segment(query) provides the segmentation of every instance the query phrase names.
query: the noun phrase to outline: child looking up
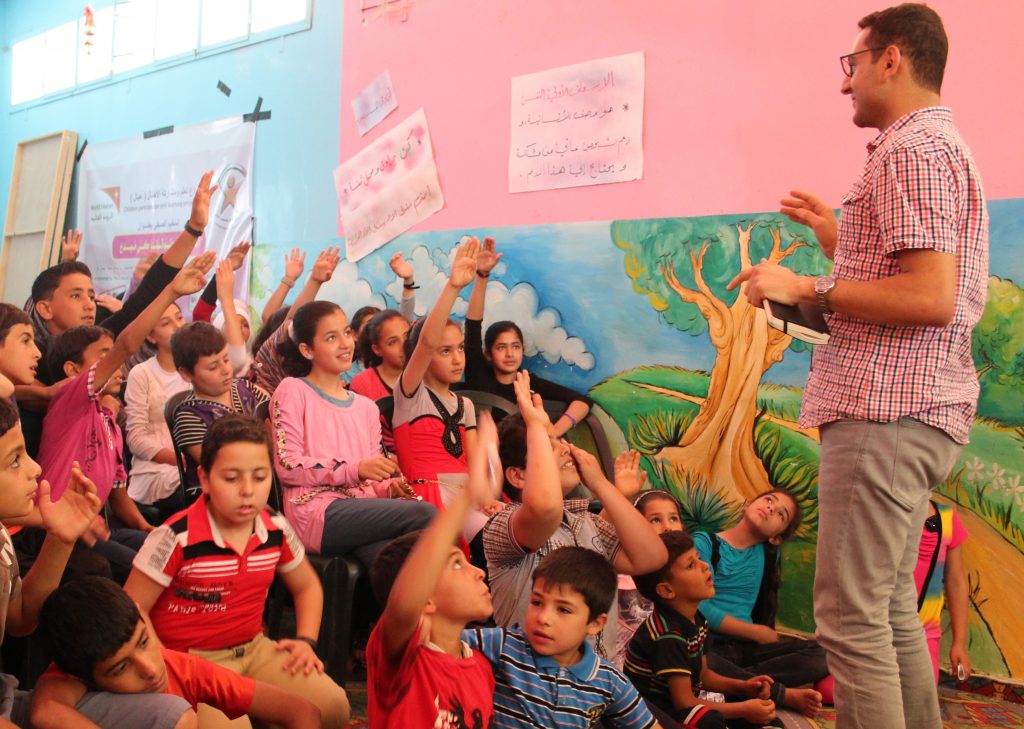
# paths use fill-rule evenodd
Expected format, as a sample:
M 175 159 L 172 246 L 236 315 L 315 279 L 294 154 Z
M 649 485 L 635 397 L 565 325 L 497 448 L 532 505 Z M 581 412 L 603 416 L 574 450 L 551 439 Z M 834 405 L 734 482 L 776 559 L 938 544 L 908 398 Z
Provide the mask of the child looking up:
M 648 574 L 635 577 L 636 584 L 641 593 L 655 604 L 655 610 L 633 637 L 627 653 L 625 671 L 643 697 L 673 717 L 683 727 L 690 729 L 715 729 L 719 727 L 782 726 L 775 721 L 775 704 L 768 697 L 772 680 L 767 676 L 757 676 L 744 680 L 726 678 L 708 668 L 705 647 L 708 631 L 707 622 L 698 610 L 698 605 L 715 594 L 713 579 L 707 564 L 701 560 L 689 535 L 684 532 L 664 532 L 660 538 L 667 549 L 668 559 L 664 566 Z M 725 703 L 697 697 L 702 689 L 734 696 L 755 697 L 742 701 Z
M 918 596 L 919 616 L 923 624 L 936 678 L 938 682 L 942 628 L 942 611 L 945 595 L 947 599 L 952 633 L 952 642 L 949 656 L 951 673 L 962 681 L 971 675 L 971 664 L 967 646 L 968 588 L 964 573 L 961 546 L 969 536 L 953 507 L 933 500 L 922 532 L 915 578 Z
M 9 399 L 13 394 L 16 386 L 32 386 L 35 381 L 41 355 L 40 351 L 34 340 L 34 330 L 29 315 L 11 304 L 0 303 L 0 398 Z
M 204 494 L 192 505 L 152 533 L 139 553 L 125 589 L 151 621 L 163 644 L 172 649 L 190 652 L 244 676 L 258 679 L 306 698 L 318 706 L 324 727 L 339 728 L 347 723 L 349 710 L 344 690 L 323 673 L 323 665 L 316 653 L 323 606 L 322 588 L 287 520 L 266 507 L 273 474 L 269 439 L 264 424 L 249 417 L 227 414 L 212 425 L 203 443 L 199 473 Z M 296 638 L 272 641 L 262 633 L 262 619 L 268 591 L 276 573 L 292 595 L 296 617 Z M 204 727 L 227 724 L 224 714 L 201 707 L 199 714 Z
M 103 578 L 89 576 L 62 586 L 43 605 L 41 633 L 56 666 L 41 677 L 31 699 L 31 721 L 36 729 L 65 729 L 84 726 L 104 729 L 186 727 L 209 726 L 196 720 L 195 709 L 211 705 L 233 717 L 249 716 L 256 720 L 294 729 L 318 729 L 321 725 L 318 709 L 310 702 L 270 684 L 237 675 L 199 657 L 164 648 L 151 625 L 123 589 Z
M 814 689 L 797 687 L 818 682 L 828 675 L 824 651 L 814 640 L 782 637 L 774 628 L 780 570 L 779 545 L 799 528 L 801 517 L 800 505 L 789 491 L 775 489 L 761 495 L 746 506 L 742 517 L 734 526 L 717 534 L 698 532 L 693 538 L 701 559 L 710 564 L 716 587 L 715 597 L 700 605 L 715 638 L 710 658 L 712 667 L 722 674 L 739 677 L 765 673 L 773 678 L 771 697 L 778 705 L 792 708 L 808 716 L 814 717 L 821 708 L 822 694 Z
M 491 598 L 482 571 L 470 564 L 456 542 L 468 514 L 494 496 L 485 471 L 485 454 L 474 454 L 472 474 L 446 509 L 422 533 L 410 533 L 391 542 L 379 555 L 369 575 L 374 594 L 385 609 L 367 644 L 370 728 L 415 727 L 493 726 L 494 677 L 489 661 L 462 641 L 462 632 L 467 623 L 486 620 L 491 614 Z M 493 442 L 493 424 L 486 416 L 480 421 L 485 443 Z
M 522 368 L 524 352 L 524 339 L 522 329 L 511 320 L 491 323 L 481 341 L 481 334 L 486 298 L 486 288 L 491 271 L 503 255 L 495 252 L 495 239 L 487 237 L 480 251 L 477 263 L 476 281 L 469 302 L 465 326 L 465 388 L 493 393 L 514 402 L 515 396 L 513 385 L 516 373 Z M 559 438 L 586 417 L 594 403 L 586 396 L 536 375 L 530 375 L 534 390 L 547 402 L 562 402 L 568 407 L 552 424 L 552 434 Z
M 379 552 L 393 538 L 425 527 L 436 512 L 431 504 L 409 499 L 410 490 L 394 462 L 382 453 L 380 412 L 374 401 L 346 389 L 341 377 L 351 364 L 354 345 L 352 331 L 342 309 L 330 301 L 314 301 L 299 308 L 292 322 L 292 338 L 279 346 L 285 371 L 290 375 L 280 382 L 271 404 L 271 419 L 275 437 L 277 473 L 284 489 L 284 511 L 305 546 L 315 553 L 338 554 L 353 552 L 370 568 Z

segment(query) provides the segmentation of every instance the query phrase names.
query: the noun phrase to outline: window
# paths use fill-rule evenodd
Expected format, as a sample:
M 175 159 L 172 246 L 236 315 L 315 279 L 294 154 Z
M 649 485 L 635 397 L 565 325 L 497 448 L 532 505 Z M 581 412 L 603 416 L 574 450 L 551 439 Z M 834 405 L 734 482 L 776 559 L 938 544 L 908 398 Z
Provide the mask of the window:
M 38 35 L 17 42 L 12 46 L 11 106 L 72 92 L 80 87 L 114 81 L 123 73 L 147 73 L 158 65 L 178 63 L 231 48 L 311 28 L 311 0 L 118 0 L 111 5 L 94 10 L 94 27 L 86 28 L 84 17 L 67 22 Z

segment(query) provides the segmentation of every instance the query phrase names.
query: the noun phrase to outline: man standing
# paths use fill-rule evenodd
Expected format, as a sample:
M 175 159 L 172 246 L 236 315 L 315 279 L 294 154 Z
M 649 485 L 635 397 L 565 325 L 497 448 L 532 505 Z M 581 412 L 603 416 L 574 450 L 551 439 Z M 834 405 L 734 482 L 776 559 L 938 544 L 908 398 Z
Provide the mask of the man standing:
M 801 425 L 821 427 L 820 510 L 814 604 L 818 635 L 835 678 L 838 727 L 941 727 L 937 696 L 917 607 L 913 572 L 930 492 L 948 473 L 969 436 L 979 389 L 971 354 L 971 333 L 985 306 L 988 269 L 988 220 L 979 172 L 939 95 L 949 44 L 939 15 L 922 4 L 903 4 L 864 17 L 851 52 L 840 59 L 845 74 L 840 91 L 853 100 L 855 126 L 878 129 L 863 171 L 844 198 L 838 226 L 832 210 L 813 195 L 794 191 L 780 210 L 792 220 L 812 227 L 824 253 L 835 261 L 832 276 L 801 277 L 780 266 L 763 263 L 743 271 L 729 287 L 746 282 L 746 297 L 757 307 L 766 299 L 788 304 L 815 303 L 826 313 L 832 339 L 816 349 L 803 401 Z

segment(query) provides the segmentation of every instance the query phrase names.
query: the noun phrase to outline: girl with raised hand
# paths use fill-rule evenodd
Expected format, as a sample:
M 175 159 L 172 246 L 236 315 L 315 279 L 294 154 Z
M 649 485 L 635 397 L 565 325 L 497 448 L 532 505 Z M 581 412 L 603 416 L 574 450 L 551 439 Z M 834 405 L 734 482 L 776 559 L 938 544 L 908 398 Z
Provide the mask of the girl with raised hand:
M 315 301 L 298 308 L 292 321 L 291 336 L 279 347 L 286 378 L 279 384 L 271 403 L 271 417 L 275 438 L 275 467 L 284 490 L 284 512 L 303 543 L 312 552 L 328 554 L 355 553 L 368 568 L 381 550 L 395 537 L 425 527 L 435 513 L 434 506 L 414 499 L 396 464 L 382 453 L 380 413 L 374 401 L 346 389 L 340 376 L 350 368 L 354 349 L 353 332 L 343 311 L 331 301 Z
M 515 402 L 514 382 L 516 373 L 522 368 L 524 353 L 524 336 L 519 326 L 513 321 L 499 321 L 491 324 L 481 339 L 487 284 L 491 272 L 503 255 L 496 252 L 495 239 L 487 237 L 478 255 L 476 281 L 469 302 L 465 326 L 465 389 L 485 391 Z M 530 373 L 534 391 L 541 395 L 545 402 L 560 402 L 568 405 L 563 413 L 552 422 L 551 435 L 561 437 L 586 417 L 594 403 L 587 396 Z

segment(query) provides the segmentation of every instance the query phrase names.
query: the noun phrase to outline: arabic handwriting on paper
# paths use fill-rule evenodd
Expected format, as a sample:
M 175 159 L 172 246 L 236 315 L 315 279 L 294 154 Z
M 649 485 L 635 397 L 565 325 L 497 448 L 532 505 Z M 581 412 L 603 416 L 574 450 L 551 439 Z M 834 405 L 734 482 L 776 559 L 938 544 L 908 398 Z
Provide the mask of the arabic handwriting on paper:
M 339 203 L 339 213 L 346 240 L 346 257 L 355 262 L 443 207 L 443 195 L 440 187 L 425 115 L 421 109 L 333 171 Z
M 389 71 L 385 70 L 352 99 L 352 107 L 356 122 L 357 129 L 360 135 L 364 135 L 378 124 L 397 108 L 397 101 L 392 84 Z
M 627 181 L 642 178 L 643 148 L 642 142 L 644 63 L 643 54 L 638 52 L 512 78 L 511 135 L 509 154 L 509 191 L 517 192 Z

